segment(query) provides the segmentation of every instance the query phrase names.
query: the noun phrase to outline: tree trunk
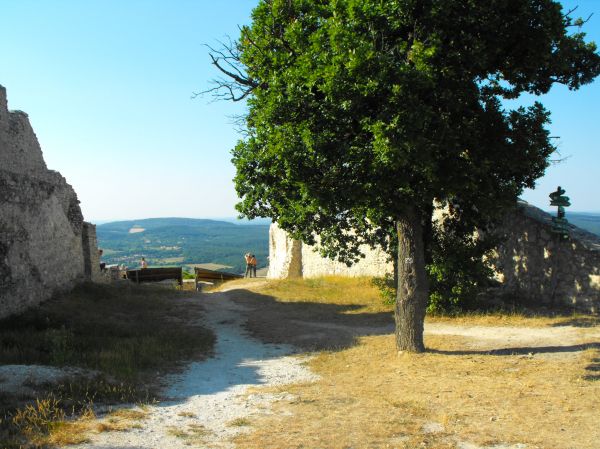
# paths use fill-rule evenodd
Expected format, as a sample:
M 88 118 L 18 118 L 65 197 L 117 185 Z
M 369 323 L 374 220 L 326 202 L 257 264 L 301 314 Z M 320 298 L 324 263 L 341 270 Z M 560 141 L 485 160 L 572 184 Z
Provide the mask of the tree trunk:
M 397 298 L 395 310 L 396 332 L 396 343 L 399 351 L 421 352 L 425 350 L 423 339 L 424 321 L 429 292 L 427 275 L 425 269 L 425 262 L 423 232 L 423 227 L 420 216 L 416 209 L 412 206 L 407 209 L 406 214 L 397 221 L 398 253 L 398 260 L 397 267 L 398 273 Z

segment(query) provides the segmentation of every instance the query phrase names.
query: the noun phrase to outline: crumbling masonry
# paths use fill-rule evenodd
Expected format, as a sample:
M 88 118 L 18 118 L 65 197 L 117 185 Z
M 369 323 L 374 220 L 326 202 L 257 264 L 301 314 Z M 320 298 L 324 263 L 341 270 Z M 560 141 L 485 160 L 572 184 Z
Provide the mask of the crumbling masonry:
M 47 169 L 37 138 L 24 111 L 8 111 L 5 87 L 0 86 L 0 318 L 16 313 L 47 299 L 57 292 L 69 289 L 76 283 L 86 280 L 100 280 L 100 275 L 95 226 L 84 221 L 75 191 L 58 172 Z
M 585 312 L 600 313 L 600 238 L 575 226 L 569 225 L 570 239 L 563 240 L 553 232 L 551 216 L 539 209 L 524 202 L 520 201 L 515 209 L 508 213 L 498 229 L 504 236 L 503 243 L 495 250 L 491 260 L 500 286 L 491 293 L 503 297 L 512 297 L 521 301 L 549 306 L 568 306 Z M 327 275 L 352 276 L 382 276 L 393 272 L 393 265 L 381 250 L 372 250 L 367 247 L 361 248 L 366 257 L 351 267 L 322 257 L 310 246 L 291 238 L 274 223 L 270 229 L 269 278 L 315 277 Z

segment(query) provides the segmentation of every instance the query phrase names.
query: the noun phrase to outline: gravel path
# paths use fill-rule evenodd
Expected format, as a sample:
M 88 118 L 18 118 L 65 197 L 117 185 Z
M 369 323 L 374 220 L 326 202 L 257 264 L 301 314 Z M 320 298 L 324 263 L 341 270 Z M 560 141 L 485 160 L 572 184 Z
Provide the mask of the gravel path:
M 266 344 L 247 336 L 242 329 L 244 308 L 229 299 L 236 292 L 224 292 L 204 295 L 200 299 L 206 303 L 206 324 L 216 333 L 215 357 L 202 362 L 191 363 L 184 372 L 168 377 L 165 393 L 168 399 L 156 406 L 148 407 L 148 418 L 139 422 L 139 427 L 123 432 L 108 432 L 92 435 L 92 442 L 76 447 L 97 449 L 122 448 L 132 449 L 143 448 L 188 448 L 194 446 L 217 448 L 234 448 L 231 438 L 245 430 L 253 415 L 270 413 L 269 406 L 273 401 L 293 399 L 289 395 L 257 394 L 246 394 L 250 386 L 270 386 L 309 381 L 316 378 L 304 365 L 302 357 L 290 356 L 294 351 L 291 346 Z

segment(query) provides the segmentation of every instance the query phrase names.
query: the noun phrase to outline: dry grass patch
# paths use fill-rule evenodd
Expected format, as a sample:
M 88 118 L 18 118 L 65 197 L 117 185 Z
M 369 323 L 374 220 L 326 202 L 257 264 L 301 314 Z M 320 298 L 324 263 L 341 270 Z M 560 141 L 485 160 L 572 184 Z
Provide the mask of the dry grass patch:
M 252 433 L 237 436 L 236 443 L 245 449 L 306 448 L 336 449 L 349 448 L 456 448 L 459 441 L 488 446 L 501 443 L 523 443 L 543 449 L 596 449 L 600 436 L 597 413 L 600 408 L 600 382 L 588 378 L 600 359 L 598 350 L 588 350 L 571 357 L 538 358 L 525 355 L 493 355 L 476 351 L 464 353 L 465 339 L 457 337 L 431 337 L 426 339 L 427 346 L 435 351 L 423 354 L 397 354 L 392 336 L 364 337 L 358 345 L 343 351 L 319 353 L 310 363 L 310 368 L 322 377 L 316 383 L 278 387 L 274 391 L 292 394 L 296 399 L 274 404 L 273 415 L 256 418 Z
M 141 408 L 137 409 L 120 409 L 113 411 L 106 416 L 110 420 L 116 420 L 139 421 L 144 420 L 148 418 L 149 412 L 147 408 Z
M 246 418 L 241 417 L 233 420 L 227 423 L 227 426 L 234 427 L 242 427 L 251 425 L 251 421 L 250 420 Z
M 99 422 L 95 423 L 93 427 L 95 431 L 100 432 L 126 431 L 135 428 L 142 428 L 140 422 L 148 418 L 149 411 L 142 409 L 119 409 L 110 413 Z
M 393 305 L 385 304 L 381 298 L 378 289 L 374 287 L 370 278 L 364 277 L 355 278 L 331 276 L 311 279 L 268 280 L 263 283 L 248 287 L 254 292 L 273 297 L 278 301 L 286 303 L 303 302 L 309 302 L 313 304 L 337 305 L 346 307 L 343 313 L 349 314 L 393 312 Z
M 600 316 L 588 315 L 575 312 L 554 313 L 546 310 L 542 311 L 523 309 L 518 309 L 510 311 L 472 311 L 450 316 L 442 315 L 426 316 L 426 322 L 433 323 L 446 323 L 456 325 L 481 326 L 518 326 L 542 328 L 547 327 L 572 326 L 579 327 L 591 327 L 600 325 Z
M 71 445 L 88 443 L 90 440 L 88 436 L 94 425 L 95 416 L 92 414 L 88 416 L 83 415 L 73 421 L 64 421 L 57 423 L 55 427 L 45 436 L 38 435 L 37 443 L 34 436 L 32 443 L 36 443 L 43 447 L 50 446 L 61 447 Z
M 60 401 L 51 394 L 43 399 L 38 399 L 16 410 L 12 416 L 4 417 L 9 425 L 7 429 L 16 436 L 1 442 L 3 448 L 21 447 L 46 447 L 50 445 L 59 445 L 80 444 L 88 441 L 86 433 L 92 427 L 95 415 L 91 404 L 82 405 L 77 411 L 77 417 L 68 418 Z M 28 442 L 24 445 L 20 444 L 24 439 Z
M 200 424 L 191 424 L 184 428 L 172 426 L 167 428 L 168 434 L 177 438 L 184 440 L 186 444 L 202 444 L 210 433 L 210 431 Z

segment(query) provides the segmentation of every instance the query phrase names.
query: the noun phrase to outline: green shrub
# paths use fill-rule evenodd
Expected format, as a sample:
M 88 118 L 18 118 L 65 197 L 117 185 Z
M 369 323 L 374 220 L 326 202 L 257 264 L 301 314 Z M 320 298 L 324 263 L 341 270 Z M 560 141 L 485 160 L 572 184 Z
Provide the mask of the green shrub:
M 383 277 L 376 277 L 372 279 L 372 284 L 379 289 L 380 294 L 384 304 L 389 305 L 395 304 L 396 300 L 396 287 L 394 283 L 394 278 L 392 274 L 387 274 Z
M 429 279 L 429 300 L 426 311 L 430 314 L 455 313 L 480 307 L 478 300 L 479 295 L 491 282 L 493 272 L 489 263 L 485 257 L 497 241 L 491 237 L 485 240 L 480 239 L 474 234 L 448 227 L 444 233 L 439 232 L 435 233 L 429 245 L 428 256 L 429 262 L 426 267 Z M 379 290 L 382 299 L 385 304 L 394 304 L 396 300 L 396 288 L 393 275 L 389 274 L 384 277 L 373 278 L 372 282 Z
M 486 257 L 497 242 L 490 234 L 486 239 L 481 239 L 478 234 L 473 232 L 472 228 L 464 227 L 451 227 L 452 222 L 444 228 L 444 232 L 435 232 L 430 247 L 430 262 L 426 268 L 429 276 L 430 288 L 430 297 L 427 312 L 432 314 L 441 313 L 454 313 L 479 307 L 478 294 L 489 285 L 493 274 L 491 267 Z

